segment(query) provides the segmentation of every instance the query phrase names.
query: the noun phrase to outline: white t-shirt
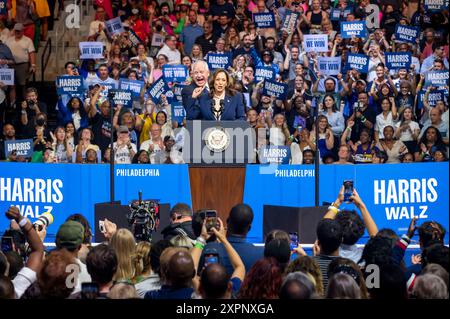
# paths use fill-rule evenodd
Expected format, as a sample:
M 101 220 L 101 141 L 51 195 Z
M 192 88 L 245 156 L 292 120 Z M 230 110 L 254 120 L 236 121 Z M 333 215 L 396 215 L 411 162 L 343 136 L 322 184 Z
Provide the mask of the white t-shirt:
M 383 131 L 385 127 L 391 125 L 389 126 L 395 127 L 395 123 L 392 116 L 392 112 L 389 112 L 386 118 L 384 117 L 383 113 L 381 113 L 376 117 L 376 121 L 374 130 L 379 133 L 379 139 L 383 139 L 384 137 Z
M 29 62 L 29 53 L 35 52 L 35 48 L 32 40 L 26 36 L 22 36 L 18 41 L 15 37 L 12 37 L 8 38 L 5 44 L 9 47 L 14 57 L 15 62 L 16 64 Z
M 181 62 L 181 56 L 180 51 L 176 49 L 174 50 L 172 50 L 165 44 L 159 51 L 157 54 L 158 57 L 161 53 L 162 54 L 168 57 L 168 63 L 171 64 L 180 64 Z
M 37 280 L 37 276 L 36 272 L 31 269 L 27 267 L 23 267 L 12 281 L 15 290 L 16 298 L 20 299 L 23 294 L 29 286 L 35 282 Z
M 117 142 L 114 142 L 113 146 L 115 151 L 114 153 L 115 163 L 118 164 L 131 164 L 130 152 L 127 145 L 122 145 L 119 147 L 117 146 Z M 131 142 L 131 146 L 134 153 L 137 153 L 137 148 L 135 144 Z
M 399 139 L 404 142 L 407 141 L 413 141 L 412 133 L 416 130 L 420 130 L 418 123 L 414 121 L 409 122 L 409 126 L 410 130 L 402 131 Z M 397 122 L 395 126 L 397 130 L 401 125 L 401 122 Z

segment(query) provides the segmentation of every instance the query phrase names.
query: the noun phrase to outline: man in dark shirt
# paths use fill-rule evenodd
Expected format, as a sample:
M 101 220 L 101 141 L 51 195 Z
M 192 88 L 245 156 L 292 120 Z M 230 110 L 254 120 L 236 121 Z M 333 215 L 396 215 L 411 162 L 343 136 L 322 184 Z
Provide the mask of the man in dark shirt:
M 5 146 L 5 142 L 15 140 L 15 129 L 13 125 L 9 124 L 5 124 L 3 128 L 3 138 L 4 139 L 0 140 L 0 160 L 4 160 L 6 159 L 5 152 L 6 147 Z
M 247 55 L 247 57 L 251 60 L 252 60 L 250 52 L 251 50 L 253 41 L 252 40 L 249 34 L 245 34 L 242 41 L 242 45 L 233 52 L 233 59 L 242 54 L 243 55 Z
M 360 134 L 363 128 L 367 128 L 373 133 L 374 124 L 376 119 L 376 115 L 373 109 L 369 107 L 369 98 L 368 93 L 364 92 L 360 92 L 358 95 L 358 102 L 354 106 L 354 111 L 352 115 L 347 122 L 347 127 L 351 127 L 351 142 L 356 143 L 359 139 Z
M 47 106 L 45 103 L 38 100 L 38 94 L 37 89 L 31 87 L 26 90 L 26 100 L 22 102 L 21 109 L 20 117 L 20 121 L 22 125 L 22 136 L 25 138 L 31 138 L 36 135 L 35 125 L 44 126 L 46 122 L 38 121 L 34 121 L 40 113 L 44 113 L 46 118 L 47 110 Z
M 228 240 L 236 251 L 241 257 L 247 272 L 255 262 L 261 258 L 263 258 L 264 251 L 264 247 L 259 247 L 247 242 L 246 237 L 251 227 L 254 215 L 251 207 L 245 204 L 238 204 L 232 208 L 228 219 L 227 220 L 227 238 Z M 228 274 L 233 274 L 233 268 L 225 249 L 222 243 L 213 242 L 206 245 L 203 253 L 210 251 L 215 251 L 219 256 L 219 261 L 226 269 Z M 204 257 L 202 255 L 201 265 Z
M 88 114 L 94 135 L 94 144 L 98 145 L 102 153 L 102 156 L 110 144 L 110 142 L 112 131 L 112 127 L 110 117 L 110 105 L 108 101 L 103 99 L 99 98 L 101 92 L 104 88 L 103 86 L 100 90 L 96 90 L 90 102 L 90 106 Z M 100 112 L 97 111 L 97 105 L 98 103 Z
M 210 12 L 213 17 L 213 20 L 216 21 L 218 20 L 220 16 L 225 15 L 230 19 L 233 19 L 235 15 L 235 10 L 232 4 L 229 3 L 224 0 L 217 0 L 216 4 L 212 4 Z
M 203 55 L 204 57 L 208 53 L 216 50 L 215 45 L 218 38 L 217 36 L 213 34 L 213 26 L 211 22 L 205 22 L 203 27 L 204 31 L 204 34 L 200 36 L 195 40 L 195 44 L 197 44 L 201 46 Z
M 196 238 L 193 231 L 192 226 L 192 211 L 188 204 L 178 203 L 172 208 L 170 212 L 171 224 L 164 228 L 161 232 L 164 237 L 164 239 L 169 240 L 176 236 L 181 235 L 187 236 L 192 239 Z

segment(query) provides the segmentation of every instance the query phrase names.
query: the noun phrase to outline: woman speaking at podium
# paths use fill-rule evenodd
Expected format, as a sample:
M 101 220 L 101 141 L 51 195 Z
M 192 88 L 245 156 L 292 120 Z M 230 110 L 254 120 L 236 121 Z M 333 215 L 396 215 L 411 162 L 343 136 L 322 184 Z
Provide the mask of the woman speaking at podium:
M 213 78 L 209 85 L 209 94 L 202 94 L 204 90 L 208 90 L 207 86 L 197 87 L 192 91 L 192 98 L 195 102 L 188 115 L 188 118 L 194 119 L 216 121 L 222 121 L 245 120 L 245 113 L 242 94 L 231 89 L 232 84 L 230 75 L 223 69 L 219 69 L 213 74 Z

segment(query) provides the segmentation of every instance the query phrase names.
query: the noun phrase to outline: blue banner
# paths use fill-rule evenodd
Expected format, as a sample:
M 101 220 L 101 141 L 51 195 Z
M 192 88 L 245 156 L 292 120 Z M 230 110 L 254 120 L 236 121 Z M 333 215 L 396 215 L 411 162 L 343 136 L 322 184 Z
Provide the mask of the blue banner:
M 341 16 L 341 10 L 336 8 L 331 8 L 330 15 L 330 20 L 335 21 L 336 21 L 340 20 Z
M 173 101 L 176 102 L 182 102 L 182 91 L 183 89 L 186 85 L 178 83 L 177 83 L 172 86 L 173 96 L 174 94 Z
M 118 105 L 122 105 L 124 107 L 131 108 L 132 106 L 133 101 L 132 92 L 130 91 L 119 89 L 112 89 L 108 91 L 113 108 L 114 107 Z
M 318 66 L 319 70 L 322 75 L 336 75 L 340 73 L 341 71 L 341 56 L 333 57 L 323 57 L 319 56 L 318 59 Z
M 174 82 L 185 82 L 187 79 L 189 75 L 187 67 L 183 65 L 173 65 L 165 64 L 167 65 L 163 65 L 163 75 L 164 79 L 167 83 Z
M 125 30 L 122 24 L 121 18 L 119 17 L 115 17 L 117 18 L 114 18 L 105 22 L 106 28 L 108 32 L 109 35 L 111 36 L 125 32 Z
M 281 82 L 274 82 L 269 80 L 265 80 L 263 86 L 263 95 L 276 97 L 276 99 L 281 100 L 287 99 L 286 98 L 288 87 L 288 85 Z
M 449 82 L 449 74 L 448 70 L 441 70 L 437 71 L 430 71 L 425 74 L 425 82 L 424 87 L 432 86 L 435 87 L 439 87 L 448 86 Z
M 272 67 L 257 67 L 255 71 L 255 82 L 259 82 L 265 80 L 275 80 L 276 76 L 275 71 Z
M 282 32 L 283 30 L 285 31 L 289 34 L 295 31 L 297 23 L 298 18 L 300 17 L 300 13 L 291 11 L 292 10 L 286 9 L 285 12 L 284 20 L 283 20 L 281 28 Z
M 57 94 L 60 95 L 67 94 L 71 96 L 72 95 L 78 95 L 83 93 L 84 91 L 84 87 L 83 80 L 82 76 L 58 76 L 56 79 Z
M 12 68 L 0 68 L 0 82 L 4 84 L 2 85 L 14 85 L 15 83 L 15 70 Z
M 367 34 L 366 27 L 366 22 L 364 21 L 351 21 L 353 22 L 342 21 L 340 24 L 340 29 L 341 37 L 345 39 L 346 38 L 350 38 L 354 37 L 361 38 L 366 38 Z
M 207 62 L 210 70 L 223 69 L 228 69 L 232 64 L 232 56 L 233 55 L 229 54 L 211 53 L 207 53 Z
M 385 57 L 386 67 L 390 70 L 405 69 L 409 70 L 410 67 L 412 62 L 412 56 L 411 52 L 403 53 L 397 53 L 385 52 Z
M 384 228 L 391 228 L 399 234 L 405 234 L 413 216 L 419 216 L 418 225 L 427 220 L 439 221 L 447 230 L 449 226 L 449 181 L 448 176 L 449 170 L 448 163 L 412 163 L 410 164 L 380 165 L 372 164 L 350 165 L 320 165 L 320 195 L 319 202 L 333 202 L 336 198 L 344 180 L 351 179 L 360 196 L 365 203 L 379 229 Z M 246 171 L 244 194 L 244 202 L 252 207 L 254 211 L 254 218 L 251 230 L 248 235 L 250 240 L 256 242 L 262 242 L 263 205 L 274 205 L 300 207 L 314 206 L 314 165 L 274 165 L 264 166 L 248 165 Z M 345 204 L 341 208 L 355 209 L 354 204 Z M 448 244 L 448 232 L 445 240 Z M 364 237 L 362 243 L 369 238 Z M 263 200 L 260 194 L 264 194 Z
M 88 219 L 90 225 L 94 230 L 94 204 L 109 201 L 109 165 L 45 164 L 0 163 L 0 233 L 9 227 L 9 221 L 4 215 L 9 206 L 13 205 L 18 207 L 23 215 L 33 221 L 44 212 L 51 212 L 54 217 L 54 222 L 47 230 L 47 240 L 53 241 L 59 227 L 70 214 L 80 213 Z M 179 202 L 191 205 L 188 165 L 117 165 L 115 171 L 115 198 L 125 205 L 138 198 L 138 192 L 142 190 L 144 199 L 159 199 L 161 203 L 168 203 L 172 206 Z M 149 187 L 149 185 L 158 185 L 158 187 Z
M 171 90 L 170 89 L 165 81 L 163 77 L 161 77 L 155 82 L 153 84 L 147 91 L 149 95 L 153 98 L 154 102 L 159 103 L 161 103 L 161 95 L 166 93 Z
M 350 53 L 352 54 L 347 54 L 346 69 L 347 70 L 355 69 L 361 73 L 368 73 L 369 57 L 365 55 L 361 54 L 356 54 Z
M 10 154 L 12 151 L 16 151 L 16 155 L 19 156 L 23 156 L 27 158 L 31 158 L 33 153 L 33 139 L 24 139 L 20 140 L 5 140 L 4 142 L 4 146 L 5 158 L 8 158 Z
M 433 90 L 429 92 L 428 97 L 428 102 L 429 106 L 433 107 L 436 106 L 436 105 L 438 101 L 442 101 L 446 102 L 446 95 L 447 95 L 445 90 Z M 426 90 L 421 90 L 418 95 L 418 107 L 420 110 L 423 106 L 423 101 L 425 97 Z
M 119 89 L 124 90 L 130 91 L 132 93 L 132 97 L 134 100 L 139 99 L 143 86 L 144 88 L 144 83 L 143 81 L 124 79 L 120 79 L 119 82 Z
M 425 12 L 440 12 L 446 10 L 448 10 L 449 6 L 449 1 L 447 0 L 424 0 L 423 4 L 424 6 Z
M 415 44 L 420 32 L 419 29 L 420 28 L 397 24 L 395 30 L 395 39 L 399 41 L 404 42 Z
M 100 59 L 104 58 L 103 53 L 103 46 L 104 46 L 102 42 L 80 42 L 79 45 L 80 53 L 81 51 L 80 59 Z
M 253 16 L 253 20 L 257 28 L 275 28 L 275 17 L 273 13 L 271 12 L 267 12 L 265 13 L 254 13 Z
M 304 38 L 304 48 L 305 52 L 327 52 L 329 51 L 328 42 L 328 35 L 324 34 L 305 34 L 303 38 Z
M 186 112 L 184 107 L 182 103 L 178 102 L 173 102 L 171 105 L 171 112 L 172 122 L 178 122 L 180 125 L 183 121 L 183 120 L 186 116 Z
M 259 160 L 261 164 L 289 164 L 290 156 L 290 147 L 288 146 L 265 145 L 259 149 L 258 156 Z
M 5 0 L 0 0 L 0 15 L 3 15 L 7 13 L 6 9 L 6 5 L 7 1 Z

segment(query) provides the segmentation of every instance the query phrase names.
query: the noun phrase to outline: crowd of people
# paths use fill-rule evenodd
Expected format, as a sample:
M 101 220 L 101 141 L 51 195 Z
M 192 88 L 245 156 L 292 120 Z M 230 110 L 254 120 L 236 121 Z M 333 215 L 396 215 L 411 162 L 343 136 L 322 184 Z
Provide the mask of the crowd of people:
M 129 229 L 121 228 L 107 219 L 103 220 L 105 243 L 92 244 L 92 230 L 84 215 L 73 214 L 58 228 L 55 241 L 56 247 L 45 247 L 47 229 L 45 225 L 35 225 L 22 216 L 16 207 L 10 207 L 5 215 L 12 223 L 2 236 L 2 244 L 10 238 L 9 249 L 0 252 L 0 299 L 139 299 L 316 299 L 380 299 L 397 300 L 410 298 L 425 299 L 448 299 L 449 267 L 449 247 L 443 244 L 447 231 L 437 222 L 427 220 L 416 226 L 417 219 L 413 219 L 406 233 L 400 236 L 391 229 L 378 229 L 363 201 L 354 189 L 351 199 L 358 211 L 338 209 L 344 200 L 344 188 L 316 226 L 317 239 L 310 255 L 284 230 L 273 230 L 266 234 L 264 245 L 255 246 L 246 239 L 253 222 L 253 209 L 245 204 L 238 204 L 232 208 L 225 223 L 219 218 L 211 220 L 203 211 L 193 212 L 188 205 L 179 202 L 170 210 L 170 224 L 161 231 L 163 239 L 156 241 L 139 241 Z M 405 261 L 405 250 L 416 235 L 422 252 L 412 256 L 411 261 Z M 369 238 L 364 248 L 356 244 L 367 231 Z
M 427 10 L 422 1 L 380 0 L 292 1 L 236 0 L 196 1 L 180 0 L 164 2 L 153 0 L 95 0 L 91 9 L 96 11 L 85 40 L 103 43 L 103 58 L 66 61 L 64 76 L 82 76 L 84 83 L 83 93 L 59 94 L 56 108 L 45 103 L 37 90 L 28 84 L 28 78 L 36 69 L 36 51 L 32 40 L 36 31 L 25 14 L 32 15 L 35 5 L 48 2 L 44 0 L 25 1 L 7 0 L 7 7 L 12 8 L 0 23 L 0 67 L 15 69 L 15 85 L 0 84 L 0 123 L 3 139 L 0 143 L 0 159 L 21 162 L 70 163 L 109 163 L 113 146 L 115 163 L 183 163 L 183 145 L 186 133 L 186 120 L 229 121 L 245 121 L 259 133 L 254 161 L 259 162 L 258 150 L 268 145 L 290 148 L 290 164 L 312 164 L 318 151 L 319 163 L 398 163 L 447 161 L 449 156 L 448 83 L 434 87 L 425 80 L 427 73 L 448 70 L 448 10 Z M 163 68 L 168 65 L 185 65 L 190 73 L 183 83 L 165 82 L 173 92 L 166 91 L 157 101 L 148 90 L 163 76 Z M 107 92 L 118 87 L 123 79 L 141 82 L 142 87 L 130 106 L 112 105 Z M 273 81 L 287 84 L 286 98 L 279 99 L 263 90 L 265 80 L 256 79 L 261 67 L 275 72 Z M 305 48 L 304 35 L 328 34 L 328 52 L 310 52 Z M 33 154 L 27 157 L 15 150 L 5 154 L 4 145 L 8 140 L 33 139 Z M 366 37 L 348 37 L 341 34 L 340 22 L 365 21 Z M 387 68 L 386 55 L 393 52 L 412 52 L 409 68 Z M 318 62 L 321 57 L 341 57 L 340 73 L 333 75 L 322 74 Z M 348 67 L 346 57 L 350 54 L 368 55 L 368 73 Z M 419 27 L 416 41 L 406 42 L 396 38 L 397 25 Z M 214 69 L 206 62 L 212 53 L 231 56 L 230 65 L 224 69 Z M 260 13 L 273 13 L 274 21 L 271 27 L 258 26 L 253 16 Z M 109 33 L 106 22 L 118 17 L 122 21 L 123 33 Z M 178 98 L 184 108 L 184 117 L 174 117 L 173 105 Z M 298 14 L 298 19 L 289 27 L 283 23 L 293 13 Z M 48 122 L 51 117 L 57 118 L 56 126 Z M 115 117 L 110 119 L 110 107 Z M 111 134 L 116 142 L 111 145 Z M 46 37 L 43 27 L 41 37 Z

